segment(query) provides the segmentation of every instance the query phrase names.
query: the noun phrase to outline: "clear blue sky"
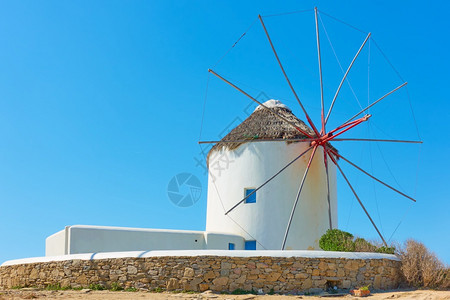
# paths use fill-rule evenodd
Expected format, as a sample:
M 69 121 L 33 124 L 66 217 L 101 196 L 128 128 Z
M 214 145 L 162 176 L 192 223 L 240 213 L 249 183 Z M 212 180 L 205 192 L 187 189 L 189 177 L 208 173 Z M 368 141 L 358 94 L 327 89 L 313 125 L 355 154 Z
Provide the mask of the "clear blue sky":
M 253 1 L 1 1 L 0 7 L 0 260 L 44 255 L 45 238 L 68 225 L 80 224 L 205 230 L 207 176 L 195 162 L 202 159 L 198 145 L 208 68 L 213 66 L 237 39 L 255 20 L 258 14 L 266 15 L 313 8 L 316 4 L 323 11 L 366 31 L 371 31 L 375 40 L 404 79 L 409 82 L 408 90 L 423 142 L 423 146 L 349 143 L 336 145 L 342 153 L 383 179 L 419 200 L 415 205 L 377 185 L 347 166 L 342 165 L 388 239 L 401 221 L 392 239 L 399 241 L 412 237 L 423 242 L 446 262 L 450 262 L 448 174 L 450 143 L 448 139 L 450 108 L 447 91 L 450 67 L 448 52 L 449 4 L 445 1 L 425 3 L 421 1 L 396 2 L 388 1 Z M 319 120 L 319 92 L 315 49 L 313 12 L 266 18 L 267 25 L 294 84 L 315 121 Z M 288 104 L 299 117 L 303 118 L 281 75 L 259 24 L 255 22 L 244 38 L 216 67 L 217 71 L 235 80 L 255 96 L 263 92 Z M 347 137 L 418 138 L 404 88 L 372 110 L 372 120 Z M 244 118 L 248 100 L 211 76 L 201 139 L 215 139 L 237 118 Z M 401 82 L 371 42 L 370 47 L 370 90 L 367 86 L 369 47 L 363 51 L 349 78 L 362 105 L 381 96 Z M 376 234 L 349 192 L 341 178 L 338 183 L 340 228 L 370 239 L 376 238 Z M 320 14 L 338 57 L 345 69 L 366 35 Z M 180 208 L 172 204 L 167 197 L 167 185 L 172 177 L 181 172 L 191 172 L 201 180 L 203 187 L 201 199 L 190 208 Z M 326 102 L 328 106 L 342 75 L 323 31 L 321 30 Z M 359 108 L 348 86 L 344 85 L 341 96 L 329 124 L 333 126 L 354 114 Z M 417 172 L 418 152 L 421 166 Z

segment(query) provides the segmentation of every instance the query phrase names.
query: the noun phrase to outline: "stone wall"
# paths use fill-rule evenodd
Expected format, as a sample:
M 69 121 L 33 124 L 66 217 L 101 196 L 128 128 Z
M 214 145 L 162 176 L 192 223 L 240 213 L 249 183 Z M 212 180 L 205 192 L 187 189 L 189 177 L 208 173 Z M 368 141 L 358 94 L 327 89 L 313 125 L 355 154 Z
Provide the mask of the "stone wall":
M 58 284 L 62 286 L 81 287 L 87 287 L 91 284 L 100 284 L 108 288 L 115 282 L 125 288 L 132 287 L 139 289 L 150 289 L 160 288 L 170 290 L 183 290 L 202 291 L 207 290 L 232 292 L 237 289 L 272 291 L 282 293 L 292 293 L 320 288 L 325 289 L 330 285 L 345 288 L 357 287 L 370 284 L 373 289 L 388 289 L 397 287 L 400 282 L 400 262 L 388 259 L 362 259 L 282 257 L 235 257 L 213 256 L 188 256 L 180 257 L 111 258 L 107 259 L 85 260 L 76 259 L 72 260 L 33 263 L 4 266 L 0 267 L 0 288 L 10 288 L 15 286 L 28 287 L 44 287 Z

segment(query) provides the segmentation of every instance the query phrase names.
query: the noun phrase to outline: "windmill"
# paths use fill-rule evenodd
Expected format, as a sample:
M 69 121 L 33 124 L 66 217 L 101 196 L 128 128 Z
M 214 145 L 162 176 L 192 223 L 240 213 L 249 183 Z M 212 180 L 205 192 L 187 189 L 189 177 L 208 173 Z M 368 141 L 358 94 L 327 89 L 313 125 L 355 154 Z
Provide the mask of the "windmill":
M 260 101 L 240 87 L 211 68 L 207 71 L 244 95 L 258 105 L 258 109 L 264 110 L 284 124 L 287 124 L 301 136 L 301 138 L 271 138 L 262 139 L 258 136 L 254 137 L 254 141 L 271 142 L 285 142 L 306 143 L 307 146 L 290 161 L 281 167 L 258 186 L 253 188 L 240 199 L 235 199 L 235 204 L 230 207 L 224 208 L 224 215 L 228 215 L 239 208 L 249 199 L 279 176 L 301 158 L 307 158 L 306 168 L 301 176 L 296 194 L 288 218 L 280 246 L 281 250 L 286 250 L 286 245 L 299 202 L 314 159 L 320 151 L 325 172 L 326 183 L 323 188 L 327 191 L 326 195 L 328 206 L 328 225 L 330 229 L 334 227 L 332 213 L 332 200 L 330 194 L 330 176 L 329 172 L 330 166 L 335 167 L 351 190 L 354 196 L 385 246 L 387 246 L 386 240 L 375 223 L 353 186 L 341 167 L 341 161 L 347 163 L 360 172 L 398 194 L 410 200 L 416 202 L 414 198 L 376 177 L 356 164 L 333 147 L 330 142 L 345 141 L 378 142 L 389 143 L 422 143 L 421 141 L 384 139 L 358 138 L 346 138 L 341 135 L 366 122 L 372 117 L 368 110 L 408 84 L 404 82 L 366 106 L 335 128 L 326 127 L 342 87 L 359 55 L 371 37 L 371 33 L 368 33 L 351 61 L 338 85 L 327 111 L 325 111 L 322 71 L 322 67 L 319 24 L 318 19 L 318 8 L 314 10 L 318 65 L 320 84 L 320 126 L 316 126 L 305 108 L 288 76 L 274 45 L 262 16 L 258 17 L 273 53 L 281 71 L 294 97 L 301 109 L 309 127 L 302 126 L 278 109 Z M 234 140 L 218 141 L 204 141 L 199 143 L 232 143 L 237 144 L 246 142 L 238 139 Z

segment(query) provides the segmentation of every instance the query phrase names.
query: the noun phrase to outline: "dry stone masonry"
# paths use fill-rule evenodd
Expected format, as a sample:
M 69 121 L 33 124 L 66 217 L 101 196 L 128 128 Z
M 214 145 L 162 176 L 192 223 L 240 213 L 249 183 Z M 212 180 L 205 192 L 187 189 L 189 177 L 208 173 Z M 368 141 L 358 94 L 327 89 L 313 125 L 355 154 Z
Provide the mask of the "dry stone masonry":
M 99 284 L 108 288 L 117 283 L 124 288 L 132 287 L 143 290 L 159 289 L 200 291 L 211 290 L 221 292 L 231 292 L 237 289 L 282 293 L 292 293 L 322 289 L 332 286 L 346 289 L 370 284 L 373 289 L 390 289 L 398 286 L 401 279 L 399 261 L 387 259 L 306 258 L 298 257 L 235 257 L 213 256 L 188 256 L 182 257 L 115 258 L 90 260 L 73 260 L 20 264 L 0 267 L 0 288 L 25 287 L 44 287 L 58 284 L 62 287 L 87 287 L 91 284 Z

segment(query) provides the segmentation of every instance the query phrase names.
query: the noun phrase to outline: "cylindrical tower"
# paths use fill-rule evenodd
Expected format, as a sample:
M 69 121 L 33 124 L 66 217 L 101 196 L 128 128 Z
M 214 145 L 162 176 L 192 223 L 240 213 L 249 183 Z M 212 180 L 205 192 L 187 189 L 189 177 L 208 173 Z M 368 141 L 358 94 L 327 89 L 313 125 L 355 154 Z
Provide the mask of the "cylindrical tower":
M 209 169 L 206 230 L 211 231 L 238 234 L 245 238 L 247 248 L 280 250 L 282 246 L 282 242 L 302 178 L 312 151 L 307 153 L 283 171 L 271 181 L 226 215 L 224 213 L 279 171 L 309 147 L 310 142 L 297 142 L 269 141 L 276 139 L 302 139 L 306 137 L 293 127 L 262 107 L 258 107 L 245 121 L 235 128 L 217 144 L 212 148 L 208 155 L 208 165 Z M 318 147 L 302 191 L 294 215 L 285 247 L 286 250 L 319 249 L 318 241 L 323 233 L 330 228 L 326 173 L 322 147 Z M 331 221 L 333 229 L 337 227 L 336 169 L 334 165 L 330 160 L 328 165 Z M 276 100 L 270 100 L 263 104 L 269 107 L 305 131 L 314 136 L 314 132 L 294 115 L 290 109 Z

